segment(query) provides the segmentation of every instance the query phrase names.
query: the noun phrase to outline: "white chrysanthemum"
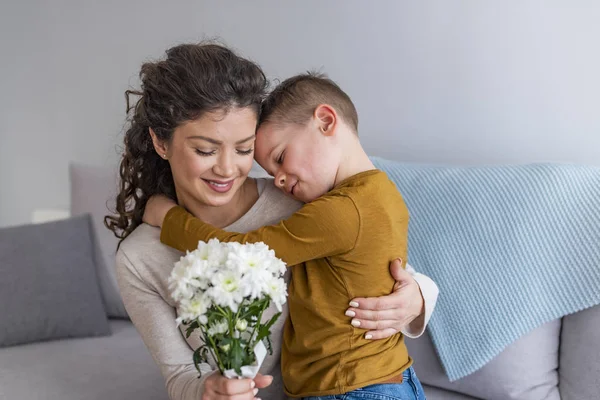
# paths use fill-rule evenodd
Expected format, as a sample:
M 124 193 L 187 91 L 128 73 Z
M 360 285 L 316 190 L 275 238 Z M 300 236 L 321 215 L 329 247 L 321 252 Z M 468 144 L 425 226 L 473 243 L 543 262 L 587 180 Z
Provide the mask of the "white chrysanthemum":
M 267 285 L 273 278 L 272 274 L 268 271 L 264 269 L 253 269 L 255 270 L 250 270 L 242 276 L 241 283 L 243 296 L 252 301 L 266 296 L 268 289 Z
M 196 250 L 194 250 L 195 256 L 203 260 L 207 261 L 209 267 L 217 267 L 223 265 L 227 257 L 229 250 L 226 243 L 222 243 L 215 239 L 211 239 L 207 242 L 200 241 Z
M 214 274 L 211 280 L 212 287 L 209 288 L 206 293 L 211 298 L 214 303 L 224 307 L 229 307 L 233 312 L 237 312 L 239 306 L 243 300 L 243 296 L 240 275 L 231 270 L 224 270 Z
M 190 260 L 182 257 L 180 261 L 176 262 L 174 267 L 168 280 L 169 286 L 172 292 L 172 297 L 177 301 L 184 299 L 191 299 L 195 292 L 194 288 L 191 283 L 194 278 L 190 265 L 191 265 Z
M 177 323 L 179 324 L 183 321 L 193 321 L 197 319 L 200 323 L 205 324 L 207 323 L 206 311 L 207 312 L 211 305 L 210 299 L 202 293 L 198 293 L 191 299 L 184 299 L 179 302 Z
M 266 270 L 270 260 L 274 257 L 274 252 L 270 250 L 264 243 L 259 242 L 257 243 L 248 243 L 241 245 L 238 243 L 229 243 L 229 251 L 227 261 L 228 266 L 231 268 L 237 268 L 242 273 L 246 273 L 260 269 Z
M 282 305 L 285 304 L 287 295 L 287 288 L 284 279 L 280 278 L 272 278 L 267 284 L 267 295 L 270 296 L 273 302 L 276 306 L 279 311 L 283 310 L 282 309 Z
M 276 257 L 273 251 L 270 252 L 272 252 L 272 256 L 268 261 L 266 267 L 271 273 L 277 277 L 281 276 L 281 275 L 285 274 L 286 270 L 286 264 L 280 259 Z
M 199 241 L 197 250 L 186 253 L 175 265 L 169 279 L 169 285 L 173 299 L 178 303 L 178 314 L 177 323 L 198 321 L 210 336 L 225 334 L 242 340 L 242 347 L 252 342 L 250 331 L 257 333 L 249 327 L 262 323 L 254 315 L 244 320 L 232 320 L 243 302 L 252 303 L 268 296 L 280 311 L 286 300 L 287 293 L 286 284 L 283 278 L 286 264 L 276 257 L 274 251 L 262 242 L 250 244 L 228 243 L 220 243 L 216 238 L 206 242 Z M 218 321 L 207 327 L 209 315 L 212 321 L 215 312 L 219 313 Z M 221 316 L 223 310 L 215 310 L 214 305 L 224 308 L 229 317 Z M 232 332 L 229 328 L 229 324 L 235 324 Z
M 228 324 L 226 320 L 222 320 L 218 322 L 217 322 L 210 326 L 207 332 L 209 336 L 213 336 L 217 334 L 222 334 L 227 333 L 228 329 Z

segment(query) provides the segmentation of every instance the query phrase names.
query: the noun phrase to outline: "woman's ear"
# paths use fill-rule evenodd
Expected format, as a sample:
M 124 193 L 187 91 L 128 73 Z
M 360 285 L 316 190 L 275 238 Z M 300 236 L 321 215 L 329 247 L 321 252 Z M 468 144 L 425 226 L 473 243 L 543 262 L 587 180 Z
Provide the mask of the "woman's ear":
M 168 157 L 168 150 L 166 145 L 163 141 L 159 139 L 152 128 L 149 128 L 150 135 L 152 140 L 153 146 L 155 150 L 159 155 L 162 158 L 167 159 Z
M 324 135 L 329 136 L 334 134 L 337 123 L 337 114 L 334 108 L 327 104 L 321 104 L 316 107 L 314 112 L 314 116 L 318 124 L 319 128 Z

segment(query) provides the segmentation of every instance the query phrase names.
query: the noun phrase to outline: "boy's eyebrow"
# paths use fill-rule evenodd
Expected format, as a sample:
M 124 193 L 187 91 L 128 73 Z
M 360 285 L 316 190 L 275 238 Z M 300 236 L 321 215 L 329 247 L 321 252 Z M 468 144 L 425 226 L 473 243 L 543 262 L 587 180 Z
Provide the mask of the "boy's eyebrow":
M 204 140 L 210 143 L 218 145 L 222 144 L 223 142 L 218 140 L 203 136 L 197 135 L 193 136 L 190 136 L 186 139 L 199 139 Z M 256 137 L 254 133 L 253 135 L 235 142 L 235 144 L 242 144 Z

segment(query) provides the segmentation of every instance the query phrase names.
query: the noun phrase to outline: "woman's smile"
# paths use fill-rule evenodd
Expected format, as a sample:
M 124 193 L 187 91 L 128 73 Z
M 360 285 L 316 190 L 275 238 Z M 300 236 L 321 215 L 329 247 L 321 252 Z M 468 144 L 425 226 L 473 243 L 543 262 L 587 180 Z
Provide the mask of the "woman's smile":
M 210 180 L 202 178 L 202 179 L 207 185 L 210 188 L 214 191 L 220 193 L 226 193 L 230 191 L 234 184 L 235 180 L 236 179 L 226 180 L 228 181 L 216 180 Z

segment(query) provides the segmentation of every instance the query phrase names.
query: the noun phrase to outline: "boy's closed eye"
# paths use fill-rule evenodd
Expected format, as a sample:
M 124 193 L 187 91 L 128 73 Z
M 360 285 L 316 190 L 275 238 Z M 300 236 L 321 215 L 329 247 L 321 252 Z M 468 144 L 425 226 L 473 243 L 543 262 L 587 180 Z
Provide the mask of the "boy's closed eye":
M 283 163 L 285 154 L 285 150 L 279 154 L 279 155 L 276 160 L 276 164 L 281 165 Z

